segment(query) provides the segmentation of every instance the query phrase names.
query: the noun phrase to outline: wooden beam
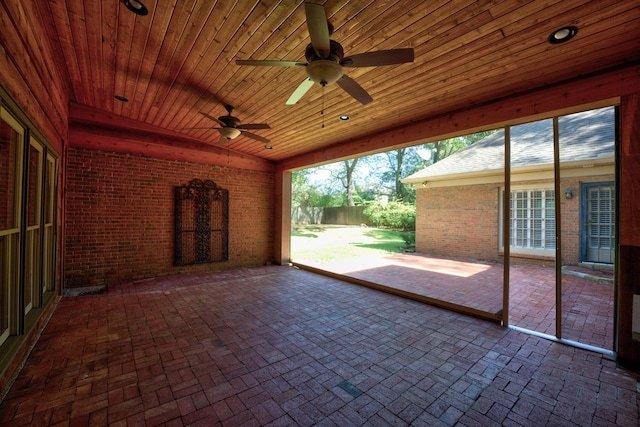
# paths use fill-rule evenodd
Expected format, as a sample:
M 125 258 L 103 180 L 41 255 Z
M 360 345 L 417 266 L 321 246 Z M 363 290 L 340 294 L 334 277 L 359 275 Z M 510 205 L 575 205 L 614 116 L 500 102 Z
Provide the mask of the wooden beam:
M 584 109 L 604 107 L 618 103 L 619 97 L 640 91 L 640 63 L 589 77 L 495 101 L 487 104 L 419 121 L 414 124 L 343 142 L 318 150 L 289 158 L 279 162 L 277 166 L 278 170 L 293 170 L 386 151 L 393 149 L 450 138 L 456 136 L 547 118 L 551 116 L 573 113 Z
M 619 219 L 620 245 L 640 247 L 640 194 L 637 190 L 640 182 L 640 90 L 637 94 L 623 98 L 621 109 L 620 174 L 620 206 Z
M 235 168 L 271 172 L 275 171 L 275 164 L 270 161 L 231 150 L 224 146 L 219 146 L 186 137 L 178 132 L 162 129 L 152 125 L 104 111 L 71 103 L 70 110 L 69 142 L 70 146 L 161 158 L 211 164 Z
M 616 293 L 617 303 L 617 318 L 618 326 L 616 332 L 617 348 L 613 348 L 617 354 L 617 363 L 629 369 L 640 371 L 640 334 L 634 321 L 637 310 L 637 297 L 640 293 L 640 262 L 640 198 L 639 186 L 640 176 L 640 91 L 637 93 L 622 98 L 620 109 L 620 134 L 619 163 L 620 177 L 618 199 L 618 235 L 617 260 L 617 278 L 618 288 Z

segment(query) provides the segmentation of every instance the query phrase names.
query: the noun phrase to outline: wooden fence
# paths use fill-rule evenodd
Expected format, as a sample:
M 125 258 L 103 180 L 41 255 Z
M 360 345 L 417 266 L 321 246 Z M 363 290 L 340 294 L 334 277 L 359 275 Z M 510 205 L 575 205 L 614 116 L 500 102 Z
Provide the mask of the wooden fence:
M 298 206 L 293 208 L 291 216 L 293 224 L 321 224 L 344 225 L 358 225 L 365 224 L 370 225 L 369 221 L 363 213 L 365 206 L 343 207 L 306 207 Z

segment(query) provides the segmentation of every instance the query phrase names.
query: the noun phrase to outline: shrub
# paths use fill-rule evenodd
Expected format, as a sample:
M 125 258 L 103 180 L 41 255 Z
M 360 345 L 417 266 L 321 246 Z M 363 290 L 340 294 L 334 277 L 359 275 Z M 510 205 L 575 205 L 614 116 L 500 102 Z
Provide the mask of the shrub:
M 405 242 L 405 247 L 409 248 L 415 246 L 415 232 L 413 231 L 409 231 L 402 233 L 402 237 L 404 242 Z
M 415 205 L 397 202 L 380 203 L 382 202 L 374 202 L 365 208 L 363 213 L 370 221 L 378 226 L 386 227 L 403 230 L 415 230 L 415 218 L 416 214 Z

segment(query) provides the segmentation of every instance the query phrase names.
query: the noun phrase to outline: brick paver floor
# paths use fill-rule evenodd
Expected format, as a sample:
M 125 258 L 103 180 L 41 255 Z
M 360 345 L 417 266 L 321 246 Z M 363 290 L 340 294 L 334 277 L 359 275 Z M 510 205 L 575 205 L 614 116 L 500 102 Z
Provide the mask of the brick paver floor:
M 340 262 L 323 263 L 303 262 L 308 265 L 435 299 L 491 313 L 498 313 L 502 308 L 503 284 L 503 264 L 441 258 L 419 254 L 398 254 L 392 256 L 351 259 Z M 605 281 L 596 281 L 563 273 L 562 278 L 563 338 L 613 351 L 614 298 L 613 285 Z M 553 336 L 556 336 L 555 267 L 512 265 L 509 272 L 509 324 Z
M 293 268 L 272 266 L 223 272 L 168 277 L 110 286 L 107 294 L 63 297 L 9 394 L 0 405 L 0 425 L 226 425 L 294 425 L 539 426 L 543 425 L 582 426 L 637 426 L 639 421 L 638 376 L 616 368 L 615 363 L 598 353 L 567 346 L 481 320 Z

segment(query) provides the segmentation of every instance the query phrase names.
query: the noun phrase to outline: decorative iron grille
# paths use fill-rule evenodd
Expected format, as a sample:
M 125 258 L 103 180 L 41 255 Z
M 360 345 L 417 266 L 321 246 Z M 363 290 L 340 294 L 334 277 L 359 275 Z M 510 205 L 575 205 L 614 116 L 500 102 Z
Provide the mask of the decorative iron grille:
M 224 261 L 228 260 L 228 191 L 217 186 L 213 181 L 194 179 L 184 186 L 175 187 L 175 265 L 183 265 Z

